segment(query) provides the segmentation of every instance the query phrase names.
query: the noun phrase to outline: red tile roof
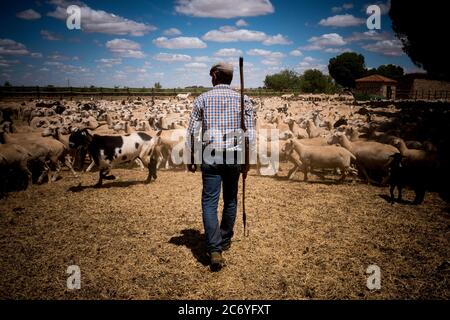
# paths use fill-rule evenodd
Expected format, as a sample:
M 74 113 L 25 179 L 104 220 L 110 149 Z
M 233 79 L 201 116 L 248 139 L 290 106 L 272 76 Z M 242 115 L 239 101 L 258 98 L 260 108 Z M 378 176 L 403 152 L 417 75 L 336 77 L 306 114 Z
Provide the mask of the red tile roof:
M 357 82 L 374 82 L 391 83 L 396 83 L 398 82 L 394 80 L 377 74 L 376 75 L 372 75 L 368 76 L 355 80 Z

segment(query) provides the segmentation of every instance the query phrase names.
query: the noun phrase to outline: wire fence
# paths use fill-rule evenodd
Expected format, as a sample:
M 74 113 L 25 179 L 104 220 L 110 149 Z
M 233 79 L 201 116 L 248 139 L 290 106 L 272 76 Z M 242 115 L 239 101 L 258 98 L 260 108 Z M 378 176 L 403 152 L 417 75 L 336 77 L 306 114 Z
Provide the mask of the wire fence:
M 184 94 L 189 93 L 193 96 L 197 96 L 211 89 L 212 88 L 182 88 L 166 89 L 144 88 L 107 88 L 99 87 L 91 88 L 69 87 L 0 87 L 0 97 L 17 97 L 22 96 L 39 98 L 52 97 L 73 97 L 88 96 L 101 99 L 102 97 L 115 96 L 152 96 L 156 97 L 161 96 L 175 96 L 179 94 Z M 264 89 L 246 89 L 245 94 L 253 96 L 280 96 L 284 94 L 291 93 L 299 94 L 301 92 L 294 92 L 290 90 L 284 91 L 276 91 Z
M 192 88 L 159 89 L 151 88 L 128 88 L 80 87 L 43 87 L 35 86 L 33 87 L 0 87 L 0 97 L 25 97 L 41 99 L 42 98 L 56 98 L 58 97 L 65 98 L 88 97 L 98 99 L 109 97 L 130 97 L 134 96 L 151 97 L 163 97 L 189 93 L 195 97 L 211 89 L 211 88 L 196 87 Z M 450 101 L 450 90 L 443 90 L 422 89 L 418 90 L 396 90 L 392 97 L 385 97 L 369 93 L 364 95 L 364 99 L 373 100 L 387 99 L 388 100 L 441 100 Z M 253 97 L 276 96 L 281 96 L 287 94 L 301 95 L 306 94 L 294 89 L 292 90 L 277 91 L 259 88 L 260 89 L 246 89 L 245 94 Z M 359 100 L 357 93 L 354 97 Z

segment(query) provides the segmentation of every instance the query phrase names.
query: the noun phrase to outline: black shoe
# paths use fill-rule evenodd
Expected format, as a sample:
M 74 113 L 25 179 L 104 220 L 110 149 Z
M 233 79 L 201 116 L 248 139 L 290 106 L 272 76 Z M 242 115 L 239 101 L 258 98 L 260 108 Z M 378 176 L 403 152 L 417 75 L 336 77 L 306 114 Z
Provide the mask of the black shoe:
M 227 243 L 222 244 L 222 250 L 224 251 L 228 251 L 231 247 L 231 241 L 229 242 L 225 242 Z

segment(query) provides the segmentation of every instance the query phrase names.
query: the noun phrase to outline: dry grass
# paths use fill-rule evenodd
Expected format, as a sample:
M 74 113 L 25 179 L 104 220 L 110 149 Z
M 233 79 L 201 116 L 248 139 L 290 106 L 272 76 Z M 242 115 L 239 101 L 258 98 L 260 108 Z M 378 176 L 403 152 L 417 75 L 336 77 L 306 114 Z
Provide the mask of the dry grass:
M 425 299 L 450 297 L 450 283 L 449 208 L 435 193 L 427 194 L 424 205 L 418 206 L 400 204 L 390 205 L 381 195 L 386 195 L 389 190 L 357 183 L 336 184 L 332 181 L 306 183 L 250 175 L 248 190 L 248 209 L 250 225 L 250 237 L 244 239 L 241 216 L 237 221 L 235 241 L 230 251 L 224 253 L 229 265 L 219 273 L 210 272 L 204 250 L 200 205 L 201 178 L 199 174 L 193 175 L 178 171 L 161 171 L 155 184 L 142 185 L 147 173 L 137 170 L 115 169 L 118 180 L 106 183 L 103 189 L 85 188 L 96 183 L 97 173 L 84 174 L 81 178 L 74 178 L 65 172 L 64 179 L 50 185 L 32 186 L 28 191 L 13 193 L 0 201 L 0 297 L 25 299 L 335 299 Z M 382 289 L 373 293 L 366 288 L 366 268 L 371 264 L 380 265 L 382 273 Z M 66 290 L 66 267 L 73 264 L 79 265 L 82 273 L 82 290 Z M 406 192 L 406 198 L 412 199 L 412 192 Z

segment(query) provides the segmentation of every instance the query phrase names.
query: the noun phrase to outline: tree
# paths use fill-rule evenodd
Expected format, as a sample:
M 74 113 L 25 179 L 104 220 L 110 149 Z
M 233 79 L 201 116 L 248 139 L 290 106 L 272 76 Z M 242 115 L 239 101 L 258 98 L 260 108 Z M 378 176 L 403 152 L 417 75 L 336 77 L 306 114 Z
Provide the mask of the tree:
M 157 89 L 162 89 L 162 84 L 161 86 L 160 82 L 156 82 L 154 85 L 154 88 Z
M 403 51 L 410 57 L 414 64 L 426 70 L 429 75 L 438 79 L 450 80 L 450 74 L 449 51 L 447 43 L 445 40 L 445 33 L 448 28 L 448 6 L 445 1 L 434 1 L 428 5 L 420 2 L 408 2 L 397 0 L 392 0 L 389 15 L 392 21 L 392 25 L 393 29 L 403 46 Z
M 300 88 L 302 92 L 307 93 L 331 93 L 336 91 L 336 88 L 330 76 L 324 75 L 320 70 L 313 69 L 307 70 L 300 76 Z
M 340 85 L 347 88 L 355 88 L 355 80 L 364 76 L 366 71 L 365 64 L 365 60 L 363 55 L 352 52 L 346 52 L 331 59 L 330 59 L 328 67 L 329 73 L 334 80 Z
M 298 89 L 300 86 L 300 78 L 298 74 L 294 71 L 290 70 L 284 70 L 280 72 L 272 75 L 267 75 L 264 81 L 264 84 L 266 88 L 278 91 L 289 89 Z
M 367 70 L 366 75 L 370 75 L 377 74 L 393 79 L 397 79 L 401 78 L 404 74 L 404 70 L 402 67 L 391 64 L 387 64 L 389 65 L 382 65 L 377 68 L 375 68 Z
M 4 83 L 4 87 L 11 87 L 12 86 L 10 82 L 9 81 L 5 81 Z

